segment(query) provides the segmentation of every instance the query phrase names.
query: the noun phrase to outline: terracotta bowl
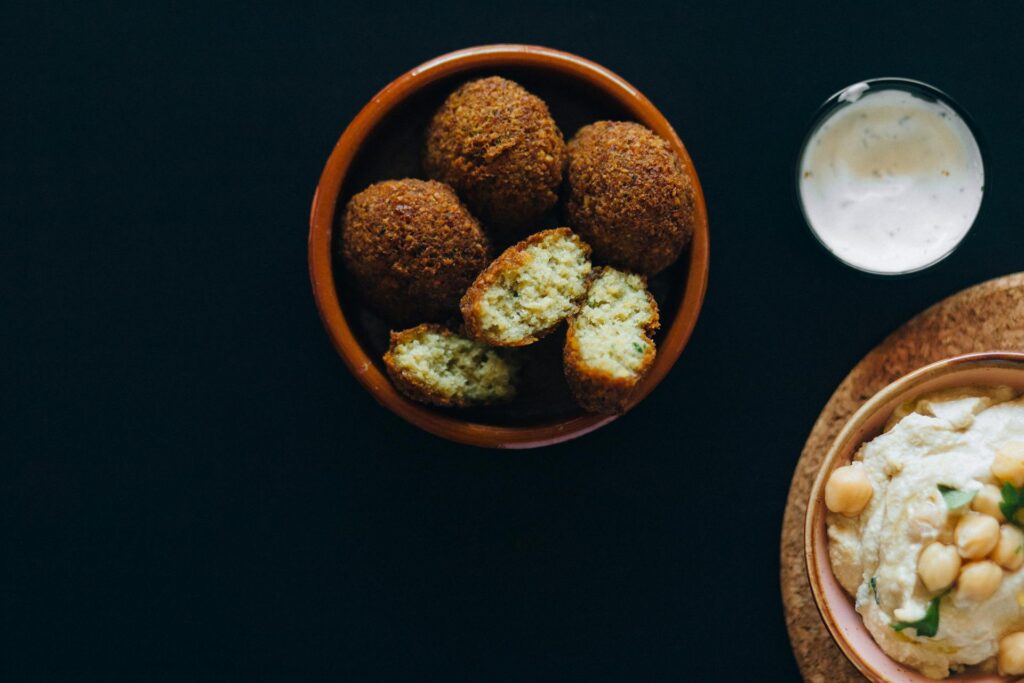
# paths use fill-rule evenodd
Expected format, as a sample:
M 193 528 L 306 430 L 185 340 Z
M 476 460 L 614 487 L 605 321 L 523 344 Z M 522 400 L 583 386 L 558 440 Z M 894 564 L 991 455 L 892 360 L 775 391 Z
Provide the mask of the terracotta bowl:
M 937 362 L 902 377 L 877 393 L 854 414 L 837 437 L 825 457 L 811 491 L 805 523 L 805 550 L 807 571 L 813 595 L 824 622 L 836 643 L 853 664 L 870 680 L 882 683 L 924 683 L 933 680 L 890 659 L 875 642 L 855 610 L 853 601 L 834 576 L 829 562 L 824 491 L 826 481 L 835 468 L 849 463 L 861 444 L 880 434 L 887 419 L 899 405 L 918 396 L 941 389 L 974 385 L 1007 385 L 1024 392 L 1024 353 L 1004 352 L 987 352 L 960 356 Z M 1017 678 L 976 674 L 954 676 L 948 680 L 982 682 L 1003 682 Z
M 656 361 L 629 407 L 646 397 L 670 370 L 689 339 L 701 308 L 708 278 L 709 250 L 706 208 L 701 187 L 685 147 L 667 120 L 642 94 L 608 69 L 574 55 L 546 48 L 520 45 L 494 45 L 471 48 L 438 57 L 407 72 L 375 95 L 346 128 L 327 161 L 314 197 L 310 216 L 309 265 L 315 299 L 328 334 L 349 369 L 377 401 L 411 423 L 446 439 L 479 446 L 521 448 L 552 444 L 585 434 L 616 418 L 582 413 L 572 400 L 562 374 L 560 333 L 530 347 L 522 394 L 513 405 L 469 410 L 439 409 L 412 402 L 397 392 L 387 378 L 381 360 L 388 343 L 388 326 L 362 304 L 337 258 L 340 223 L 348 198 L 372 183 L 387 178 L 424 177 L 418 164 L 424 132 L 430 117 L 448 94 L 466 80 L 495 74 L 513 79 L 545 100 L 567 140 L 583 125 L 601 119 L 635 120 L 649 127 L 668 142 L 685 162 L 695 189 L 695 232 L 691 245 L 674 265 L 651 280 L 650 286 L 660 306 L 662 323 Z M 556 209 L 537 229 L 563 224 Z

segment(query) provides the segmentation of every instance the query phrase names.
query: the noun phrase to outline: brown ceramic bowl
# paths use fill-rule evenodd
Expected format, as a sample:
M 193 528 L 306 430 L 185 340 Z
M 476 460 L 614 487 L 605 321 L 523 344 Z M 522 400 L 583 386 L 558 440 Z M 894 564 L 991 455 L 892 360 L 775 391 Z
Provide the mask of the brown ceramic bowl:
M 695 190 L 696 216 L 693 242 L 674 265 L 649 282 L 661 310 L 662 330 L 656 340 L 659 355 L 629 408 L 650 393 L 669 371 L 689 339 L 702 305 L 708 276 L 709 250 L 706 208 L 701 187 L 687 151 L 670 124 L 643 95 L 617 75 L 592 62 L 561 51 L 526 45 L 493 45 L 466 49 L 439 57 L 408 71 L 375 95 L 347 127 L 327 161 L 314 196 L 310 218 L 309 265 L 315 299 L 329 336 L 350 370 L 377 401 L 410 422 L 441 437 L 478 446 L 520 448 L 542 446 L 578 437 L 616 418 L 582 413 L 572 400 L 562 374 L 560 333 L 531 346 L 521 396 L 510 406 L 466 410 L 440 409 L 412 402 L 396 391 L 386 376 L 381 359 L 388 343 L 388 327 L 361 303 L 337 257 L 340 223 L 348 198 L 372 183 L 387 178 L 424 177 L 418 165 L 424 131 L 432 114 L 448 94 L 464 81 L 493 74 L 511 78 L 545 100 L 567 140 L 583 125 L 601 119 L 635 120 L 649 127 L 668 142 L 686 163 Z M 561 224 L 558 212 L 553 212 L 537 230 Z
M 824 497 L 825 484 L 833 469 L 849 463 L 861 444 L 880 434 L 888 418 L 899 405 L 916 397 L 936 390 L 974 385 L 1007 385 L 1024 392 L 1024 353 L 1004 352 L 987 352 L 960 356 L 937 362 L 902 377 L 877 393 L 854 414 L 837 437 L 825 457 L 811 491 L 805 523 L 805 550 L 807 571 L 813 595 L 824 622 L 836 643 L 855 666 L 870 680 L 880 683 L 925 683 L 933 680 L 890 659 L 875 642 L 855 610 L 852 598 L 845 592 L 833 574 L 829 560 Z M 1013 680 L 1019 677 L 974 674 L 953 676 L 949 680 L 993 683 Z

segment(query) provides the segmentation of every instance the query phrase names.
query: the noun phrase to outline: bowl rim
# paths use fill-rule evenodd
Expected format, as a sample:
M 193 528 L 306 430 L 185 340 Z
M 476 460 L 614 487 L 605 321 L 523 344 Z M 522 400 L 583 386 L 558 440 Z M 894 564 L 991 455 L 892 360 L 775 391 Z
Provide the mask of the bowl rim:
M 805 515 L 804 534 L 804 550 L 805 568 L 816 608 L 831 637 L 846 657 L 863 676 L 877 683 L 887 683 L 888 678 L 870 665 L 850 643 L 831 611 L 817 572 L 818 552 L 816 537 L 819 527 L 825 523 L 821 502 L 824 484 L 839 454 L 845 452 L 850 441 L 867 421 L 896 395 L 908 392 L 935 378 L 954 372 L 975 367 L 1014 367 L 1024 372 L 1024 352 L 1006 351 L 990 351 L 964 354 L 943 359 L 926 365 L 898 378 L 881 389 L 865 402 L 848 420 L 833 441 L 822 461 L 809 494 Z M 891 660 L 895 665 L 903 667 L 897 661 Z M 946 680 L 958 680 L 954 677 Z
M 308 262 L 312 289 L 321 319 L 334 347 L 357 380 L 382 405 L 414 425 L 443 438 L 470 445 L 498 448 L 531 448 L 562 442 L 588 433 L 616 419 L 617 415 L 582 414 L 568 419 L 534 425 L 508 426 L 475 423 L 454 417 L 413 402 L 398 393 L 384 373 L 377 368 L 353 334 L 339 301 L 332 266 L 331 241 L 340 189 L 354 158 L 377 124 L 409 96 L 437 80 L 470 70 L 521 67 L 551 70 L 582 81 L 614 100 L 634 117 L 665 138 L 686 164 L 694 189 L 695 216 L 693 238 L 684 257 L 689 259 L 684 293 L 654 363 L 626 410 L 645 398 L 670 370 L 692 334 L 706 293 L 709 263 L 707 211 L 702 189 L 690 156 L 669 122 L 638 90 L 613 72 L 589 60 L 570 53 L 534 45 L 498 44 L 467 48 L 436 57 L 406 72 L 379 91 L 346 127 L 327 160 L 313 196 L 309 219 Z

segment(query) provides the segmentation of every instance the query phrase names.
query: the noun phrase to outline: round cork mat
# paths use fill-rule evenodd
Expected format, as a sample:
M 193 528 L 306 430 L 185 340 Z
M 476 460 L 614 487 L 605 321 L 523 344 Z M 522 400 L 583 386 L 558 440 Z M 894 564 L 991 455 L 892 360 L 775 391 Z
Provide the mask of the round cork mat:
M 931 307 L 900 328 L 860 361 L 834 392 L 812 429 L 795 470 L 788 497 L 781 539 L 781 586 L 788 632 L 804 680 L 816 683 L 844 683 L 864 680 L 831 639 L 814 604 L 805 569 L 803 541 L 804 518 L 810 489 L 826 451 L 849 417 L 872 395 L 902 375 L 938 360 L 965 353 L 1000 350 L 1024 350 L 1024 272 L 986 282 L 963 291 Z

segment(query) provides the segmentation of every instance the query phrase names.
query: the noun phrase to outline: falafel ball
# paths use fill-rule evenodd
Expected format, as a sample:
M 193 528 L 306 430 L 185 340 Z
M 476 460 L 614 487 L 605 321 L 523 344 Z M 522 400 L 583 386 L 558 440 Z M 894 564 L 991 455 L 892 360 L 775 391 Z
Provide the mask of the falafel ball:
M 528 229 L 537 229 L 537 220 L 557 203 L 565 158 L 565 141 L 543 101 L 514 82 L 500 77 L 489 77 L 466 83 L 449 96 L 433 117 L 427 132 L 423 165 L 428 176 L 450 184 L 485 225 L 509 237 Z
M 566 204 L 567 221 L 592 247 L 596 258 L 614 265 L 649 275 L 659 272 L 674 262 L 692 237 L 694 216 L 694 191 L 682 161 L 666 142 L 646 127 L 632 122 L 601 121 L 582 127 L 567 145 L 569 194 Z
M 342 257 L 358 288 L 373 308 L 394 325 L 439 320 L 458 311 L 459 299 L 489 260 L 489 243 L 478 222 L 464 206 L 450 186 L 434 181 L 405 179 L 379 182 L 354 195 L 347 204 L 342 233 Z

